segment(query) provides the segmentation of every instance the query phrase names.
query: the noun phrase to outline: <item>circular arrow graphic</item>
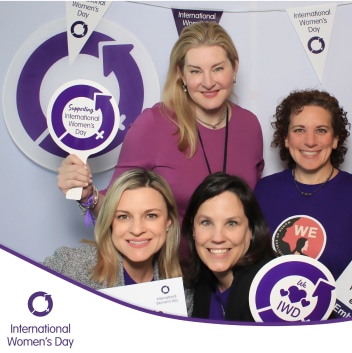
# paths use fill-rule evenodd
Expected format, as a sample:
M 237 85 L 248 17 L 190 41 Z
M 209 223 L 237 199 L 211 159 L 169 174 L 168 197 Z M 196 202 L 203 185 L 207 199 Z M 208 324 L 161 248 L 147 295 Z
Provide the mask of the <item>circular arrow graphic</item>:
M 31 313 L 36 316 L 42 317 L 48 315 L 51 311 L 53 307 L 53 301 L 50 295 L 44 292 L 40 291 L 33 293 L 28 300 L 28 308 Z M 47 307 L 45 310 L 41 311 L 37 311 L 34 307 L 33 302 L 39 297 L 43 297 L 47 303 Z
M 323 38 L 316 36 L 314 36 L 309 40 L 307 45 L 310 52 L 311 52 L 314 54 L 318 54 L 324 51 L 325 47 L 325 43 Z M 313 48 L 312 44 L 316 42 L 318 42 L 320 46 L 316 49 L 313 49 Z
M 88 26 L 85 22 L 81 21 L 77 21 L 73 23 L 71 27 L 71 33 L 74 37 L 78 38 L 82 38 L 87 34 L 88 30 Z M 81 31 L 76 32 L 76 27 L 78 27 Z
M 5 79 L 3 93 L 3 109 L 5 121 L 11 137 L 24 154 L 43 167 L 56 171 L 63 158 L 67 156 L 67 151 L 55 142 L 48 130 L 47 119 L 47 108 L 52 95 L 63 84 L 79 79 L 93 81 L 103 87 L 102 94 L 96 91 L 94 98 L 87 98 L 82 92 L 81 99 L 93 100 L 90 105 L 98 112 L 99 108 L 103 117 L 112 113 L 112 100 L 115 99 L 121 117 L 118 132 L 106 147 L 90 156 L 90 164 L 93 172 L 100 172 L 113 168 L 129 125 L 133 123 L 144 107 L 152 105 L 160 99 L 159 79 L 151 59 L 141 44 L 129 33 L 115 23 L 102 19 L 96 31 L 92 32 L 74 63 L 69 65 L 66 21 L 61 20 L 38 29 L 22 46 L 12 61 Z M 86 138 L 89 133 L 88 129 L 76 133 L 64 126 L 68 133 L 66 145 L 73 145 L 73 134 L 78 139 Z M 99 139 L 103 139 L 108 130 L 102 128 L 94 133 L 97 141 L 90 140 L 89 145 L 99 144 Z M 71 29 L 78 35 L 84 32 L 84 24 L 76 23 Z M 109 88 L 111 98 L 103 92 Z M 60 110 L 55 106 L 55 115 Z M 80 99 L 77 92 L 76 100 Z M 80 87 L 84 91 L 86 87 Z
M 331 313 L 335 304 L 336 298 L 336 283 L 332 275 L 324 265 L 318 261 L 309 257 L 298 255 L 285 255 L 277 258 L 269 262 L 258 272 L 253 281 L 251 286 L 249 298 L 251 311 L 255 320 L 261 322 L 295 322 L 318 321 L 327 319 Z

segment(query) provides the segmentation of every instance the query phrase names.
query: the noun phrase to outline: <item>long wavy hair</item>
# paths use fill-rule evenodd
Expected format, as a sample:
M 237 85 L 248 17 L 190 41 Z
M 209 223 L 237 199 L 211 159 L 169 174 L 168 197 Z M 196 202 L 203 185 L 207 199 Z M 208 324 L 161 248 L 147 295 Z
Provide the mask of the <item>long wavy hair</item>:
M 224 49 L 234 69 L 236 68 L 239 62 L 239 57 L 235 46 L 229 34 L 225 31 L 223 27 L 215 22 L 198 22 L 184 28 L 172 49 L 170 56 L 169 68 L 162 96 L 162 101 L 164 105 L 164 114 L 172 118 L 170 111 L 174 112 L 174 121 L 178 129 L 179 139 L 178 149 L 189 157 L 193 156 L 196 150 L 197 144 L 197 135 L 195 115 L 195 105 L 188 93 L 185 93 L 183 89 L 183 82 L 178 72 L 184 72 L 185 58 L 187 53 L 190 49 L 202 46 L 219 46 Z
M 167 207 L 168 216 L 172 222 L 166 236 L 166 241 L 158 253 L 154 255 L 154 261 L 157 261 L 160 277 L 164 279 L 178 277 L 182 275 L 178 256 L 178 248 L 180 240 L 180 229 L 178 213 L 176 203 L 172 192 L 166 181 L 159 175 L 153 171 L 137 168 L 125 172 L 118 177 L 108 191 L 105 197 L 96 222 L 95 229 L 95 241 L 98 251 L 97 263 L 92 272 L 92 279 L 102 284 L 106 281 L 108 287 L 116 285 L 116 279 L 118 275 L 119 268 L 118 263 L 118 252 L 113 243 L 111 238 L 112 232 L 112 225 L 116 210 L 123 193 L 127 190 L 133 190 L 146 187 L 152 188 L 161 194 Z
M 296 164 L 291 155 L 288 148 L 285 145 L 285 140 L 287 136 L 291 117 L 293 115 L 299 114 L 305 106 L 317 106 L 326 110 L 331 114 L 334 137 L 338 137 L 338 143 L 337 148 L 332 150 L 330 160 L 333 167 L 338 168 L 343 162 L 348 149 L 347 146 L 347 139 L 350 134 L 350 124 L 347 118 L 347 114 L 339 104 L 338 100 L 326 91 L 321 91 L 313 89 L 301 90 L 293 91 L 285 98 L 281 102 L 276 108 L 276 112 L 273 116 L 274 120 L 271 124 L 274 130 L 273 138 L 271 146 L 279 149 L 279 154 L 282 161 L 287 162 L 287 166 L 292 169 Z
M 202 271 L 210 272 L 202 262 L 195 248 L 195 241 L 193 236 L 194 230 L 194 219 L 201 205 L 208 200 L 227 191 L 234 193 L 240 200 L 243 206 L 245 214 L 248 220 L 249 227 L 252 233 L 252 237 L 249 248 L 244 256 L 241 257 L 232 270 L 234 271 L 238 268 L 247 266 L 253 264 L 266 257 L 275 258 L 275 253 L 272 248 L 271 243 L 271 235 L 263 214 L 252 190 L 242 178 L 222 172 L 217 172 L 206 177 L 200 185 L 195 190 L 190 199 L 182 224 L 182 233 L 187 239 L 191 249 L 192 257 L 189 267 L 191 270 L 187 272 L 186 283 L 191 286 L 198 281 Z M 213 277 L 209 272 L 208 277 Z

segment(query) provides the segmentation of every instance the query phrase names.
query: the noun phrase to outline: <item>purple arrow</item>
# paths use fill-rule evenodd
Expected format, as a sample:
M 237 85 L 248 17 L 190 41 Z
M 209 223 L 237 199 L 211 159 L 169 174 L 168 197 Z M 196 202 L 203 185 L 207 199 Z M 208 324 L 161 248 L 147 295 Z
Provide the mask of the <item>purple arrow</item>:
M 286 277 L 295 275 L 300 276 L 303 274 L 313 283 L 315 284 L 321 279 L 327 280 L 326 276 L 321 271 L 321 270 L 305 262 L 297 261 L 290 261 L 279 264 L 271 269 L 264 275 L 259 284 L 256 292 L 260 294 L 256 296 L 257 308 L 264 308 L 270 306 L 270 293 L 278 281 Z
M 67 35 L 65 31 L 52 37 L 39 46 L 31 55 L 25 64 L 20 75 L 17 87 L 16 97 L 17 101 L 17 106 L 19 117 L 23 126 L 30 138 L 34 141 L 47 129 L 47 123 L 45 115 L 41 109 L 39 97 L 40 89 L 43 78 L 52 65 L 64 57 L 68 56 L 67 39 Z M 98 58 L 98 44 L 102 41 L 113 41 L 112 38 L 97 32 L 93 32 L 86 44 L 81 52 L 87 54 L 94 56 Z M 63 157 L 68 154 L 55 145 L 53 140 L 49 138 L 42 142 L 40 146 L 51 153 Z
M 329 307 L 330 307 L 331 293 L 335 288 L 335 287 L 324 281 L 319 281 L 312 296 L 313 297 L 317 297 L 317 304 L 313 311 L 304 319 L 307 321 L 321 320 L 321 319 L 324 315 Z
M 144 96 L 144 89 L 143 80 L 137 65 L 130 53 L 133 48 L 133 45 L 127 44 L 121 45 L 117 44 L 115 45 L 108 45 L 103 47 L 104 76 L 107 76 L 112 73 L 114 73 L 119 83 L 120 87 L 122 87 L 120 96 L 119 107 L 120 115 L 126 115 L 125 126 L 129 126 L 141 112 L 143 106 Z M 121 144 L 128 129 L 120 130 L 115 139 L 103 152 L 105 153 L 111 150 L 120 144 Z M 95 155 L 101 154 L 101 152 Z

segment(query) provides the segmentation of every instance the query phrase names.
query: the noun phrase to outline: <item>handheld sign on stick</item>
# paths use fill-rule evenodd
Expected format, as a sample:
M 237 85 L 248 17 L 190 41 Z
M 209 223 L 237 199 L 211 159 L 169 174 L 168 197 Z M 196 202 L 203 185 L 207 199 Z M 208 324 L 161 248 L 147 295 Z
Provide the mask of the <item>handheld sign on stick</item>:
M 49 102 L 47 113 L 47 121 L 49 132 L 55 143 L 62 149 L 70 154 L 76 154 L 85 164 L 89 156 L 101 151 L 109 145 L 116 136 L 120 122 L 120 116 L 118 106 L 114 98 L 108 90 L 95 82 L 84 80 L 74 80 L 66 83 L 56 90 Z M 82 193 L 82 187 L 77 187 L 69 190 L 66 194 L 66 199 L 76 200 L 80 200 Z

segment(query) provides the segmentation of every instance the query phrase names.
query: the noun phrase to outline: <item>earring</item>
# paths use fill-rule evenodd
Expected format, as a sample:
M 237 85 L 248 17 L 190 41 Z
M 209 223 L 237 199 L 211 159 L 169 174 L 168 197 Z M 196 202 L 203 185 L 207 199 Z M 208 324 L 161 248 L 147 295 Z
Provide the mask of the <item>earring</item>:
M 233 85 L 237 84 L 236 83 L 236 76 L 233 81 Z
M 184 83 L 182 87 L 184 92 L 187 93 L 188 89 L 187 91 L 187 87 Z
M 170 228 L 166 228 L 166 233 L 168 233 L 169 229 Z

